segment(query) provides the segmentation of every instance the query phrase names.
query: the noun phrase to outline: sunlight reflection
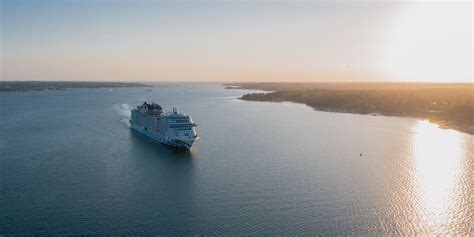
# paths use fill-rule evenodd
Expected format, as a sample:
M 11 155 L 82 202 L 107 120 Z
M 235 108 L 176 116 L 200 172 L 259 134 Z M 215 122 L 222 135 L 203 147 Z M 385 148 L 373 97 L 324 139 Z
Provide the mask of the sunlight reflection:
M 423 219 L 423 221 L 428 229 L 433 231 L 438 230 L 449 221 L 449 214 L 451 209 L 456 207 L 456 199 L 459 195 L 456 188 L 460 180 L 463 151 L 462 134 L 452 130 L 439 129 L 436 125 L 426 121 L 419 121 L 413 129 L 412 146 L 414 170 L 414 179 L 415 192 L 413 200 L 416 205 L 417 211 Z

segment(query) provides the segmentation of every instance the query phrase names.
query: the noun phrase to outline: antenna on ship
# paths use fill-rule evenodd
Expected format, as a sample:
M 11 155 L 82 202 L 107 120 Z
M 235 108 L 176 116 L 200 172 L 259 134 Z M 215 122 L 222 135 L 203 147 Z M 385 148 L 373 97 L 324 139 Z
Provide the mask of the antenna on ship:
M 172 113 L 177 114 L 177 110 L 174 106 L 173 111 L 174 112 Z

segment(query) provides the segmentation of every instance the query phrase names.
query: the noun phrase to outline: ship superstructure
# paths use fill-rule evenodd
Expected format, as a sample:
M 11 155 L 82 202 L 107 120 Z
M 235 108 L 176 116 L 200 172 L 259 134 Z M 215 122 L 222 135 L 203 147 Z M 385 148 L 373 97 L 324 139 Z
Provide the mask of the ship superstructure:
M 178 112 L 176 108 L 173 108 L 173 111 L 164 113 L 161 106 L 155 103 L 150 103 L 144 102 L 144 103 L 131 111 L 131 118 L 130 120 L 131 128 L 153 139 L 154 140 L 167 145 L 183 149 L 190 149 L 194 142 L 199 139 L 196 129 L 197 125 L 190 116 Z

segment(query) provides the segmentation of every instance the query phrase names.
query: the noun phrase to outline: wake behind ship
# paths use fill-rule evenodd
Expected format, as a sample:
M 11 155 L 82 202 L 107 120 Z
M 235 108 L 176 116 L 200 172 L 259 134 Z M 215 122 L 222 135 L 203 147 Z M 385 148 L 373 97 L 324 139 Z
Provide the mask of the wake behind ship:
M 131 128 L 163 144 L 182 149 L 190 149 L 194 142 L 198 140 L 199 137 L 195 128 L 197 124 L 193 122 L 191 117 L 182 113 L 178 113 L 176 108 L 173 108 L 173 112 L 163 113 L 162 107 L 155 103 L 150 103 L 144 102 L 144 103 L 131 111 L 131 118 L 130 120 Z

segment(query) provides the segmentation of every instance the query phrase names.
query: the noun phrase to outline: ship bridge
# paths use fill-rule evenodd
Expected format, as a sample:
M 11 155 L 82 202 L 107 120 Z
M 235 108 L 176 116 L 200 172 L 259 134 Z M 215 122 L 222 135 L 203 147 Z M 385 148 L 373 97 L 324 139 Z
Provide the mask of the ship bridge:
M 164 115 L 168 118 L 169 124 L 169 126 L 172 128 L 183 128 L 196 127 L 197 125 L 192 119 L 191 117 L 185 114 L 181 113 L 178 112 L 176 108 L 173 108 L 173 112 L 169 112 Z

